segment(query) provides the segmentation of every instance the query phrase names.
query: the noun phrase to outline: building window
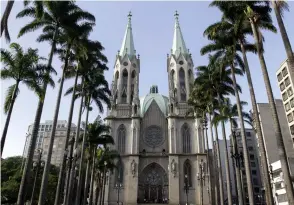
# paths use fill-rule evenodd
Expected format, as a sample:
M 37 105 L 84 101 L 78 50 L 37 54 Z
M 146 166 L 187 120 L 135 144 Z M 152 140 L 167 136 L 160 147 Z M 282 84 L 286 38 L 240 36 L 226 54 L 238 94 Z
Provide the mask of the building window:
M 261 190 L 257 187 L 255 187 L 254 190 L 255 193 L 259 193 L 260 191 Z
M 287 202 L 288 201 L 286 192 L 285 194 L 277 195 L 277 199 L 279 203 Z
M 127 89 L 128 79 L 128 72 L 125 68 L 123 72 L 122 76 L 123 74 L 122 81 L 122 103 L 127 103 L 127 91 L 128 87 Z
M 283 100 L 286 101 L 288 98 L 287 92 L 284 92 L 282 95 Z
M 282 71 L 283 76 L 285 77 L 288 73 L 287 69 L 286 68 L 285 66 Z
M 277 172 L 273 172 L 272 178 L 275 178 L 280 177 L 280 171 L 275 171 Z
M 282 92 L 285 88 L 285 85 L 283 81 L 280 85 L 280 89 Z
M 290 107 L 290 103 L 289 102 L 285 104 L 285 108 L 286 112 L 290 110 L 291 108 Z
M 126 130 L 124 125 L 122 125 L 124 124 L 120 125 L 118 129 L 117 140 L 118 152 L 121 153 L 125 153 L 125 146 L 126 134 Z
M 249 146 L 248 149 L 249 151 L 253 151 L 253 147 L 251 146 Z
M 291 106 L 293 109 L 294 105 L 294 99 L 293 97 L 290 101 Z
M 293 121 L 293 117 L 292 113 L 291 113 L 287 115 L 287 118 L 289 123 Z
M 251 137 L 251 133 L 250 132 L 246 132 L 246 136 L 249 137 Z
M 291 135 L 294 135 L 294 125 L 291 125 L 290 128 Z
M 279 82 L 283 79 L 282 73 L 279 73 L 277 77 Z
M 182 145 L 183 153 L 190 153 L 191 151 L 191 146 L 190 131 L 188 126 L 186 123 L 182 126 L 181 130 L 182 134 L 182 137 L 183 141 L 182 139 L 183 144 Z
M 258 179 L 257 178 L 253 178 L 253 183 L 254 185 L 258 185 Z
M 250 154 L 250 160 L 254 160 L 254 158 L 255 160 L 254 155 Z
M 251 167 L 256 167 L 256 163 L 255 162 L 251 162 Z
M 290 80 L 288 76 L 285 80 L 285 82 L 286 86 L 290 85 Z
M 183 102 L 187 101 L 186 100 L 186 90 L 185 77 L 185 73 L 183 69 L 184 68 L 180 68 L 179 72 L 179 76 L 180 90 L 180 100 Z
M 256 170 L 252 170 L 252 175 L 256 175 L 255 176 L 257 175 L 257 171 Z
M 282 189 L 282 182 L 276 182 L 275 185 L 275 189 L 277 190 Z
M 187 159 L 184 163 L 184 183 L 185 181 L 185 176 L 187 175 L 188 186 L 191 187 L 192 187 L 192 170 L 191 165 L 189 160 Z
M 293 95 L 293 91 L 291 87 L 289 87 L 288 91 L 287 89 L 288 95 L 288 96 L 292 96 Z

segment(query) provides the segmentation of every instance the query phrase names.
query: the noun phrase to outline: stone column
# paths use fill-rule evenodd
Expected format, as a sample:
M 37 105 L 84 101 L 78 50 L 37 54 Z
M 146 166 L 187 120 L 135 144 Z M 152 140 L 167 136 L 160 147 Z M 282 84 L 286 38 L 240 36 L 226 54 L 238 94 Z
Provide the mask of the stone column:
M 169 163 L 168 167 L 169 167 L 168 173 L 169 179 L 169 204 L 172 205 L 178 205 L 180 201 L 180 193 L 179 176 L 180 176 L 179 171 L 179 157 L 177 156 L 169 156 Z
M 137 205 L 138 189 L 138 173 L 139 157 L 137 156 L 131 156 L 128 158 L 128 162 L 126 164 L 124 172 L 125 172 L 125 184 L 126 188 L 124 204 L 127 205 Z
M 132 121 L 132 130 L 131 137 L 132 135 L 131 142 L 131 154 L 138 154 L 139 152 L 139 139 L 138 139 L 140 135 L 139 132 L 140 134 L 140 119 L 136 118 L 133 118 Z

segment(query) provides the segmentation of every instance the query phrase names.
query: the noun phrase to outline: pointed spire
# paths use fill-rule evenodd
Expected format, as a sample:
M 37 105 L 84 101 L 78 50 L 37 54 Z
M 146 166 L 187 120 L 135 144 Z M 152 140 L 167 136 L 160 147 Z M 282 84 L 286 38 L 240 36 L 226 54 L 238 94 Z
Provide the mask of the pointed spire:
M 188 51 L 186 47 L 180 27 L 179 22 L 179 15 L 176 10 L 174 15 L 175 17 L 175 23 L 174 32 L 173 43 L 171 53 L 178 57 L 180 53 L 184 54 L 188 54 Z
M 136 53 L 134 46 L 134 44 L 132 32 L 131 18 L 132 16 L 131 12 L 129 12 L 128 17 L 128 22 L 127 27 L 122 44 L 119 54 L 122 57 L 124 57 L 125 54 L 128 54 L 130 58 L 130 56 L 134 56 Z

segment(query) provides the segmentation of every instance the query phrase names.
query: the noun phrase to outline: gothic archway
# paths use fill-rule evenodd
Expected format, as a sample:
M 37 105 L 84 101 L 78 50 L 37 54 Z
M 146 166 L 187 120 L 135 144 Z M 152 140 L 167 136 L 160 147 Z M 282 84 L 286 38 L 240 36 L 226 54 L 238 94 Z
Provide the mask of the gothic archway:
M 139 176 L 139 182 L 138 187 L 139 185 L 138 198 L 138 203 L 166 203 L 166 202 L 168 198 L 168 177 L 166 172 L 159 164 L 155 163 L 151 163 L 143 169 Z

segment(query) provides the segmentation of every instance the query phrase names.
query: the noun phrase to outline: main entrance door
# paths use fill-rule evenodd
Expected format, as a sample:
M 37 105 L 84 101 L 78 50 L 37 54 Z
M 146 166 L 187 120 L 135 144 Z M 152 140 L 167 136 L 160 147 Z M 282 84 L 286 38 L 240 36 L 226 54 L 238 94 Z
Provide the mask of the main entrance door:
M 139 177 L 139 183 L 138 202 L 141 203 L 166 203 L 168 198 L 168 181 L 167 176 L 165 171 L 159 164 L 155 163 L 151 163 L 151 164 L 144 168 Z

